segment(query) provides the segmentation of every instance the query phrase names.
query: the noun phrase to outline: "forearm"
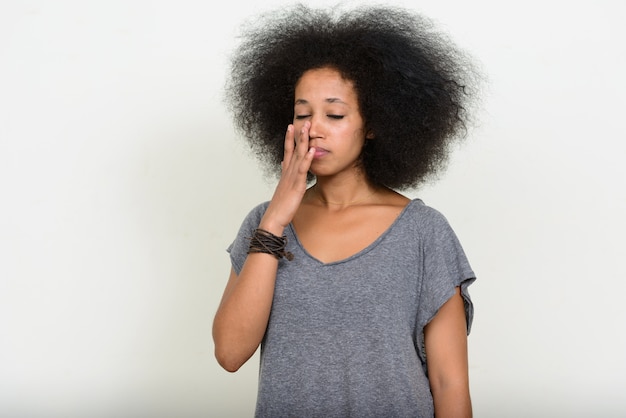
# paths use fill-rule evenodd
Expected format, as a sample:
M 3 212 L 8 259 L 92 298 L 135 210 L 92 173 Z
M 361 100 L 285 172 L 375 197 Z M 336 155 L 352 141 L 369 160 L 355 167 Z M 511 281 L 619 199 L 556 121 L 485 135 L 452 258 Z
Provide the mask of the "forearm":
M 469 389 L 469 383 L 466 323 L 464 304 L 459 288 L 456 288 L 456 292 L 439 310 L 437 314 L 425 328 L 425 343 L 427 363 L 431 390 L 435 408 L 435 417 L 440 418 L 472 418 L 472 412 Z
M 456 385 L 450 385 L 446 387 L 432 389 L 434 404 L 436 418 L 472 418 L 472 409 L 470 396 L 468 386 L 465 384 L 458 384 Z
M 249 254 L 239 275 L 231 278 L 228 285 L 214 319 L 213 326 L 213 336 L 215 347 L 215 354 L 219 363 L 228 371 L 235 371 L 251 357 L 259 346 L 265 332 L 271 308 L 277 267 L 277 261 L 273 256 L 266 254 Z

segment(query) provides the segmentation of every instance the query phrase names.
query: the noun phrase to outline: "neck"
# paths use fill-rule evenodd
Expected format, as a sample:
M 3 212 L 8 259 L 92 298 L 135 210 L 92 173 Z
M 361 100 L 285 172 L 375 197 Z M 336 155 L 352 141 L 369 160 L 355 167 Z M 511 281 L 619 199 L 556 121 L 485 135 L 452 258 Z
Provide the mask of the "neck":
M 364 181 L 356 182 L 338 183 L 334 182 L 318 181 L 311 189 L 311 197 L 323 205 L 337 209 L 352 206 L 367 204 L 372 202 L 378 190 L 378 188 Z

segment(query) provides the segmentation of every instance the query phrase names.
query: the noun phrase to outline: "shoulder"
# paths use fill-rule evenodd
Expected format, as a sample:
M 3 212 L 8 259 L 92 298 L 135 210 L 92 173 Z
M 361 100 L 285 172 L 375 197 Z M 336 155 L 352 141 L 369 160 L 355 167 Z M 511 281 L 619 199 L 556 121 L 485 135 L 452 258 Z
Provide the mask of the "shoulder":
M 247 256 L 247 251 L 249 247 L 249 238 L 253 230 L 258 227 L 259 223 L 269 204 L 269 202 L 263 202 L 255 206 L 250 210 L 241 223 L 235 238 L 228 247 L 227 250 L 230 253 L 232 264 L 238 274 L 239 273 Z
M 434 228 L 446 225 L 448 225 L 448 220 L 439 210 L 427 205 L 419 198 L 416 198 L 411 200 L 405 209 L 404 217 L 408 220 L 417 224 L 424 229 L 429 227 Z
M 259 224 L 269 204 L 269 200 L 258 204 L 252 207 L 248 212 L 243 219 L 240 224 L 239 231 L 239 235 L 243 235 L 248 236 L 252 230 L 258 227 Z
M 268 205 L 269 205 L 269 201 L 265 201 L 263 202 L 256 204 L 258 205 L 253 206 L 246 216 L 245 220 L 248 221 L 254 222 L 256 221 L 258 225 L 258 223 L 261 219 L 267 209 Z
M 269 201 L 266 201 L 262 202 L 253 207 L 250 212 L 255 214 L 257 213 L 263 215 L 269 205 L 270 202 Z
M 413 199 L 407 206 L 402 216 L 402 221 L 399 229 L 402 230 L 402 234 L 418 238 L 422 243 L 457 243 L 458 239 L 455 231 L 445 215 L 436 208 L 429 206 L 419 199 Z

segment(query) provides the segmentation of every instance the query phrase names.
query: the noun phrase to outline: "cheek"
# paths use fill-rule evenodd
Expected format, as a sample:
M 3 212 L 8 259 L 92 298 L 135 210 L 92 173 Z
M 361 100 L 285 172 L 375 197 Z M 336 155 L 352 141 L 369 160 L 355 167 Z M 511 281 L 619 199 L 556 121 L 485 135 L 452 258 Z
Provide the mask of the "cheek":
M 359 149 L 363 147 L 366 141 L 364 133 L 362 129 L 359 129 L 352 132 L 352 143 L 355 148 L 359 148 Z
M 305 122 L 304 120 L 298 120 L 294 118 L 292 121 L 292 123 L 295 129 L 295 132 L 298 133 L 301 129 L 303 126 Z

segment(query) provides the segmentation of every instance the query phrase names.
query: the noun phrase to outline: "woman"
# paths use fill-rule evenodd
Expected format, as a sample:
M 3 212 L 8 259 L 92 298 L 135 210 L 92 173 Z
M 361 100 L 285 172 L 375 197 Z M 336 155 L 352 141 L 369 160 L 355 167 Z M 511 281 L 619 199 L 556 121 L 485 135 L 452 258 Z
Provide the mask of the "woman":
M 228 98 L 236 122 L 268 169 L 279 168 L 279 179 L 272 199 L 252 209 L 228 250 L 233 267 L 213 324 L 216 359 L 227 371 L 236 371 L 262 346 L 256 417 L 343 417 L 470 417 L 471 413 L 468 372 L 467 339 L 474 311 L 467 288 L 476 279 L 456 236 L 445 217 L 419 200 L 403 196 L 399 191 L 420 185 L 443 167 L 450 143 L 464 133 L 473 75 L 469 60 L 423 18 L 406 10 L 389 7 L 359 8 L 343 14 L 298 6 L 264 16 L 248 29 L 234 56 Z

